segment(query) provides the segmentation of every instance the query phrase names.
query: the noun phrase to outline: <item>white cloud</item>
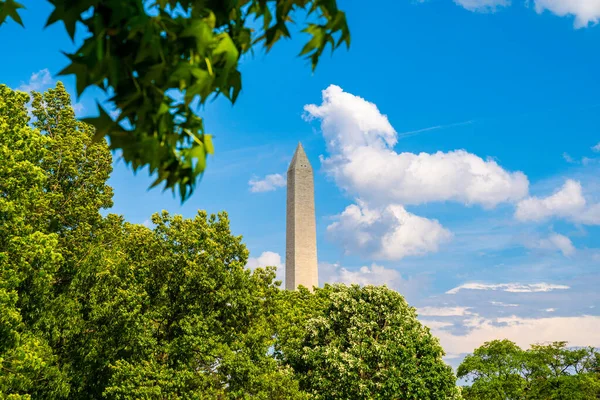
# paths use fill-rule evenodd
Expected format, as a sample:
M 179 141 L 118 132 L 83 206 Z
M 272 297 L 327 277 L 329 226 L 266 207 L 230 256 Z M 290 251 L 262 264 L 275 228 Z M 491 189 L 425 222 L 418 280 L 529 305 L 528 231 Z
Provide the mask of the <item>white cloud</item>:
M 263 179 L 253 178 L 249 181 L 250 191 L 254 193 L 263 192 L 273 191 L 278 188 L 286 186 L 286 180 L 284 176 L 280 174 L 269 174 L 271 175 L 266 175 Z
M 336 221 L 327 227 L 327 231 L 332 240 L 340 243 L 347 253 L 361 253 L 376 259 L 398 260 L 408 256 L 422 255 L 431 252 L 436 252 L 441 244 L 449 240 L 453 235 L 436 220 L 432 220 L 414 215 L 405 210 L 404 206 L 392 204 L 385 207 L 372 209 L 359 200 L 357 204 L 350 205 L 338 216 Z
M 343 267 L 338 263 L 319 262 L 319 282 L 321 287 L 326 283 L 342 283 L 348 285 L 352 284 L 367 285 L 384 285 L 398 292 L 408 300 L 418 297 L 422 294 L 423 290 L 429 283 L 429 277 L 425 275 L 420 275 L 406 278 L 397 270 L 393 268 L 388 268 L 374 263 L 369 266 L 363 266 L 356 269 Z
M 597 24 L 600 18 L 600 0 L 534 0 L 536 13 L 540 14 L 547 10 L 558 16 L 574 16 L 574 28 L 581 28 Z M 454 0 L 455 3 L 470 11 L 479 12 L 494 12 L 500 7 L 506 7 L 511 5 L 511 0 Z
M 588 205 L 583 195 L 582 188 L 580 182 L 568 179 L 562 187 L 551 195 L 545 198 L 531 197 L 521 200 L 517 205 L 515 214 L 515 218 L 521 221 L 541 221 L 553 217 L 565 218 L 574 222 L 591 225 L 600 224 L 600 203 Z
M 455 201 L 467 204 L 479 204 L 485 207 L 493 207 L 502 202 L 515 202 L 527 195 L 529 182 L 522 172 L 508 172 L 491 159 L 485 160 L 463 150 L 432 153 L 397 153 L 393 149 L 398 139 L 397 134 L 385 115 L 381 114 L 376 105 L 350 93 L 344 92 L 339 86 L 331 85 L 323 92 L 323 103 L 318 106 L 313 104 L 305 106 L 306 119 L 321 119 L 321 127 L 330 157 L 321 157 L 324 170 L 344 190 L 371 204 L 418 204 L 437 201 Z
M 554 308 L 548 308 L 543 311 L 548 312 L 553 312 L 557 310 Z
M 600 336 L 596 333 L 600 331 L 600 316 L 592 316 L 562 317 L 540 318 L 521 318 L 514 316 L 506 318 L 486 319 L 475 316 L 465 322 L 471 329 L 467 334 L 461 335 L 452 333 L 446 329 L 447 324 L 440 327 L 430 324 L 433 334 L 440 339 L 441 344 L 450 357 L 460 354 L 470 353 L 485 342 L 497 339 L 506 339 L 514 341 L 523 348 L 529 348 L 530 344 L 556 341 L 558 339 L 568 341 L 571 346 L 600 346 Z
M 548 292 L 554 290 L 563 290 L 570 289 L 570 286 L 544 283 L 525 284 L 517 283 L 487 284 L 483 283 L 469 282 L 471 283 L 466 283 L 447 291 L 446 294 L 456 294 L 462 290 L 498 290 L 508 292 L 522 293 L 539 292 Z
M 592 147 L 592 150 L 595 152 L 600 152 L 600 141 L 599 143 Z
M 265 251 L 258 257 L 249 257 L 247 262 L 246 267 L 252 270 L 259 268 L 263 268 L 267 266 L 274 266 L 277 268 L 276 275 L 276 280 L 284 282 L 285 270 L 285 264 L 282 260 L 281 255 L 277 253 L 269 251 Z
M 575 253 L 575 248 L 573 244 L 569 238 L 565 236 L 560 234 L 552 233 L 547 238 L 543 238 L 534 240 L 530 240 L 526 241 L 525 246 L 529 248 L 554 251 L 558 250 L 565 256 L 569 256 Z
M 499 7 L 505 7 L 510 5 L 510 0 L 454 0 L 455 3 L 461 6 L 470 11 L 483 12 L 494 12 Z
M 417 312 L 419 316 L 440 316 L 444 317 L 449 316 L 464 316 L 470 314 L 470 307 L 460 307 L 426 307 L 418 308 Z
M 520 305 L 518 304 L 506 303 L 495 301 L 490 301 L 490 305 L 491 304 L 495 306 L 506 307 L 517 307 Z
M 400 273 L 396 270 L 383 267 L 376 264 L 370 266 L 363 266 L 357 270 L 353 271 L 343 267 L 338 264 L 322 263 L 319 266 L 323 273 L 323 283 L 335 283 L 367 285 L 386 285 L 391 288 L 398 289 L 403 281 Z
M 567 153 L 565 151 L 562 156 L 565 161 L 569 163 L 577 163 L 577 161 L 571 156 Z
M 28 82 L 29 83 L 22 83 L 17 89 L 17 90 L 29 93 L 32 91 L 39 91 L 45 88 L 54 84 L 54 81 L 48 69 L 46 68 L 32 74 Z
M 587 166 L 598 162 L 600 159 L 596 158 L 582 157 L 581 162 L 581 163 L 583 166 Z
M 574 24 L 575 28 L 580 28 L 589 26 L 590 22 L 593 25 L 597 24 L 600 17 L 600 0 L 535 0 L 535 9 L 537 13 L 541 13 L 547 10 L 559 16 L 575 16 Z
M 436 329 L 441 329 L 453 326 L 454 325 L 452 322 L 442 321 L 430 320 L 426 320 L 420 319 L 420 322 L 424 324 L 426 326 L 433 330 Z
M 75 103 L 71 105 L 76 115 L 81 115 L 85 109 L 85 108 L 82 103 Z
M 29 94 L 32 91 L 41 92 L 46 89 L 50 87 L 55 85 L 55 81 L 52 77 L 51 74 L 47 68 L 46 68 L 34 73 L 33 73 L 27 83 L 22 82 L 22 83 L 17 89 L 17 90 L 25 92 Z M 85 109 L 82 103 L 73 103 L 72 107 L 76 115 L 79 116 L 82 114 Z

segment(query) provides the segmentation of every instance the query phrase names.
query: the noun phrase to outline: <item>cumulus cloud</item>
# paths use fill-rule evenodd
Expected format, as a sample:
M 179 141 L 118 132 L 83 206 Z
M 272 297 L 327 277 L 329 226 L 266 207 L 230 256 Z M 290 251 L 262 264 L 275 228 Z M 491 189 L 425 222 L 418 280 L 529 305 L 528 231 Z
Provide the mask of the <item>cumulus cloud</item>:
M 470 314 L 470 307 L 426 307 L 422 307 L 417 309 L 418 316 L 440 316 L 444 317 L 449 316 L 464 316 Z
M 258 257 L 249 257 L 247 262 L 246 267 L 252 270 L 259 268 L 263 268 L 267 266 L 274 266 L 277 268 L 276 275 L 276 280 L 284 282 L 285 270 L 285 262 L 283 262 L 280 254 L 273 252 L 269 251 L 265 251 Z
M 574 17 L 574 27 L 577 29 L 586 27 L 597 24 L 600 18 L 600 0 L 533 0 L 535 11 L 539 14 L 548 11 L 558 16 L 564 17 L 565 16 Z M 496 12 L 498 8 L 511 6 L 511 0 L 453 0 L 454 3 L 470 11 L 477 12 Z M 530 0 L 526 0 L 524 4 L 530 4 Z M 419 4 L 427 0 L 418 0 Z
M 457 334 L 450 331 L 447 323 L 440 326 L 428 321 L 427 325 L 431 328 L 434 335 L 439 338 L 442 346 L 448 354 L 449 358 L 462 354 L 469 353 L 486 342 L 497 339 L 507 339 L 515 342 L 523 348 L 529 348 L 530 344 L 556 341 L 558 339 L 568 341 L 570 346 L 600 346 L 600 337 L 597 333 L 600 329 L 600 316 L 553 317 L 539 318 L 522 318 L 514 316 L 504 318 L 488 319 L 475 316 L 464 322 L 469 328 L 468 334 Z
M 537 13 L 541 13 L 547 10 L 559 16 L 574 16 L 574 27 L 577 28 L 587 27 L 590 23 L 594 25 L 597 24 L 600 17 L 600 0 L 535 0 L 535 9 Z
M 510 283 L 492 284 L 469 282 L 454 288 L 447 291 L 446 294 L 456 294 L 462 290 L 490 290 L 494 291 L 498 290 L 508 292 L 522 293 L 541 292 L 547 292 L 555 290 L 566 290 L 571 288 L 565 285 L 542 283 L 525 284 L 517 283 Z
M 429 283 L 430 278 L 426 275 L 421 275 L 405 277 L 397 269 L 385 267 L 374 263 L 356 268 L 348 268 L 337 263 L 319 262 L 319 281 L 321 286 L 326 283 L 342 283 L 348 285 L 352 284 L 367 285 L 385 285 L 403 295 L 410 304 L 410 299 L 420 296 L 425 288 Z
M 461 6 L 470 11 L 481 12 L 494 12 L 499 7 L 505 7 L 510 5 L 510 0 L 454 0 L 455 3 Z
M 600 203 L 588 205 L 583 195 L 582 188 L 580 182 L 568 179 L 562 187 L 551 195 L 545 198 L 533 197 L 529 197 L 520 201 L 517 205 L 515 214 L 515 218 L 521 221 L 540 221 L 554 217 L 564 218 L 579 223 L 593 225 L 600 224 Z
M 281 187 L 286 187 L 286 180 L 284 176 L 280 174 L 269 174 L 271 175 L 266 175 L 263 179 L 255 178 L 250 179 L 249 183 L 250 191 L 254 193 L 263 192 L 267 192 L 276 190 Z
M 349 205 L 341 214 L 336 217 L 336 221 L 327 227 L 327 231 L 332 240 L 339 243 L 347 253 L 359 253 L 377 259 L 398 260 L 408 256 L 416 256 L 431 252 L 436 252 L 441 244 L 449 240 L 453 235 L 437 221 L 417 216 L 407 211 L 403 206 L 394 204 L 379 208 L 369 208 L 364 202 L 358 201 L 358 204 Z
M 525 246 L 533 249 L 537 249 L 554 251 L 558 250 L 565 256 L 569 256 L 575 254 L 575 248 L 570 239 L 565 236 L 560 234 L 552 233 L 547 238 L 543 238 L 534 240 L 530 240 L 526 241 Z
M 445 321 L 429 320 L 420 319 L 420 322 L 424 324 L 426 326 L 433 330 L 441 329 L 453 326 L 453 323 Z
M 592 150 L 595 152 L 600 152 L 600 141 L 599 143 L 592 147 Z
M 357 270 L 350 270 L 341 266 L 336 263 L 320 263 L 319 267 L 322 272 L 322 277 L 323 283 L 335 283 L 367 285 L 387 285 L 388 287 L 398 289 L 403 281 L 401 275 L 397 270 L 388 268 L 375 264 L 368 266 L 363 266 Z
M 54 81 L 48 69 L 43 69 L 39 71 L 34 73 L 33 73 L 27 83 L 22 83 L 17 89 L 17 90 L 29 93 L 29 92 L 34 91 L 39 91 L 48 87 L 54 84 Z
M 17 89 L 17 90 L 29 93 L 32 91 L 41 92 L 46 89 L 55 85 L 56 81 L 52 78 L 51 74 L 47 68 L 46 68 L 34 73 L 33 73 L 27 83 L 23 82 Z M 73 103 L 72 107 L 76 115 L 79 116 L 82 114 L 85 109 L 82 103 Z
M 502 202 L 515 202 L 527 195 L 529 182 L 523 173 L 506 171 L 492 159 L 485 160 L 464 150 L 458 150 L 449 152 L 423 153 L 396 152 L 393 148 L 397 144 L 398 136 L 387 117 L 380 112 L 376 105 L 350 93 L 344 92 L 339 86 L 331 85 L 322 92 L 323 100 L 321 105 L 310 104 L 305 106 L 307 120 L 319 119 L 330 157 L 320 157 L 325 171 L 342 189 L 371 204 L 418 204 L 437 201 L 454 201 L 466 204 L 477 204 L 490 208 Z

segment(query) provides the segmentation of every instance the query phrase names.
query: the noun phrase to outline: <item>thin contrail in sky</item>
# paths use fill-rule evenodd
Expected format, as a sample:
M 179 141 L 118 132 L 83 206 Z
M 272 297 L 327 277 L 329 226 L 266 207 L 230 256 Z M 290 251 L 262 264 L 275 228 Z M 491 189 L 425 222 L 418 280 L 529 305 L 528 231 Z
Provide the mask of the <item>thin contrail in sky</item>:
M 461 122 L 445 125 L 438 125 L 426 128 L 405 132 L 399 133 L 398 136 L 399 139 L 408 137 L 420 134 L 426 132 L 435 130 L 444 129 L 452 127 L 466 125 L 471 124 L 475 121 L 473 120 L 469 120 L 467 121 Z

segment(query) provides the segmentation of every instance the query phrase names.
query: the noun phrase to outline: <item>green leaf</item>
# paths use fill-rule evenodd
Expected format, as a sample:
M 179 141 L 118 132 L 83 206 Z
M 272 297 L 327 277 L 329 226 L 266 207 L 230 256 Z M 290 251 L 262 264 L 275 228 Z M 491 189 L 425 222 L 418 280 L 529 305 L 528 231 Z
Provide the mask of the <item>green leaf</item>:
M 11 18 L 17 23 L 23 27 L 22 20 L 17 10 L 25 7 L 21 4 L 13 0 L 3 0 L 0 4 L 0 26 L 6 21 L 7 17 Z
M 214 153 L 214 148 L 212 139 L 212 135 L 208 134 L 204 134 L 203 137 L 204 144 L 207 153 L 213 155 Z
M 225 69 L 228 70 L 236 65 L 239 57 L 239 53 L 236 47 L 231 38 L 227 33 L 222 33 L 224 34 L 217 35 L 218 44 L 213 51 L 213 57 L 220 58 L 225 61 Z
M 269 51 L 280 39 L 292 36 L 289 27 L 298 10 L 306 10 L 311 17 L 304 27 L 310 37 L 299 54 L 309 59 L 314 70 L 325 47 L 331 45 L 332 51 L 343 43 L 350 44 L 350 35 L 344 12 L 338 10 L 336 0 L 274 0 L 202 1 L 158 0 L 152 2 L 111 0 L 49 0 L 53 8 L 45 26 L 61 21 L 72 40 L 77 29 L 82 29 L 84 39 L 80 47 L 68 56 L 70 62 L 59 74 L 75 74 L 77 96 L 81 95 L 89 86 L 97 86 L 111 94 L 106 108 L 120 110 L 118 121 L 109 122 L 104 111 L 99 111 L 99 118 L 88 120 L 98 128 L 96 134 L 109 137 L 111 149 L 122 151 L 123 158 L 135 169 L 148 166 L 152 174 L 157 174 L 166 189 L 178 190 L 188 198 L 202 173 L 185 162 L 185 151 L 195 146 L 185 131 L 196 132 L 199 138 L 203 132 L 202 119 L 189 107 L 198 97 L 201 104 L 222 94 L 234 104 L 242 90 L 242 80 L 238 65 L 240 56 L 261 46 Z M 18 11 L 22 6 L 14 0 L 0 0 L 0 23 L 10 18 L 21 23 Z M 174 90 L 185 91 L 181 107 L 168 96 Z M 127 131 L 121 127 L 125 122 L 129 125 Z
M 99 102 L 96 102 L 99 115 L 98 117 L 91 117 L 82 119 L 82 121 L 91 125 L 95 128 L 95 133 L 93 137 L 96 142 L 105 136 L 109 135 L 112 129 L 116 128 L 116 124 L 110 116 L 104 109 Z

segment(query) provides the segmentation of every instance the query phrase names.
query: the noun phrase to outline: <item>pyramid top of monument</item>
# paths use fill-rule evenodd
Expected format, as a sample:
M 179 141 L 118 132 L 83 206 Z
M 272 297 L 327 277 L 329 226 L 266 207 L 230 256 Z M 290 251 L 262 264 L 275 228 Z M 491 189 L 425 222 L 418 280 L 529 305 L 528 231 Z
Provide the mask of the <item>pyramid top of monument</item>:
M 302 168 L 307 168 L 312 169 L 312 167 L 301 143 L 299 142 L 292 159 L 289 166 L 288 171 L 299 167 Z

